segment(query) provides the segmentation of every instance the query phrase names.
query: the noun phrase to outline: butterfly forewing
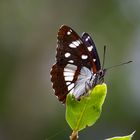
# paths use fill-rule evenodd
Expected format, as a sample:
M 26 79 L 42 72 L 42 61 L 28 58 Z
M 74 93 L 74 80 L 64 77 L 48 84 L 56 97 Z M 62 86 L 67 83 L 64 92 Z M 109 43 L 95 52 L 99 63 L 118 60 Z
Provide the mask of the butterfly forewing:
M 95 44 L 92 39 L 88 33 L 83 33 L 81 39 L 82 37 L 82 39 L 89 51 L 89 53 L 90 51 L 92 56 L 94 63 L 95 61 L 95 65 L 98 72 L 101 68 L 100 61 L 96 48 Z
M 75 83 L 78 78 L 79 74 L 80 76 L 80 71 L 82 67 L 85 67 L 92 71 L 94 72 L 92 73 L 96 73 L 100 66 L 100 62 L 98 56 L 94 55 L 93 54 L 95 50 L 97 54 L 97 52 L 95 46 L 92 40 L 87 41 L 86 37 L 87 38 L 88 37 L 86 34 L 81 37 L 83 38 L 80 38 L 76 32 L 69 27 L 65 25 L 61 26 L 58 32 L 57 39 L 57 45 L 56 64 L 52 67 L 51 74 L 51 80 L 53 84 L 53 87 L 55 91 L 55 95 L 59 97 L 57 98 L 64 103 L 65 103 L 66 97 L 69 92 L 73 92 L 74 86 L 75 88 Z M 90 52 L 88 48 L 90 46 L 93 45 L 93 47 Z M 95 59 L 99 63 L 96 68 L 96 64 Z
M 57 40 L 58 47 L 57 48 L 57 56 L 56 54 L 57 62 L 58 62 L 62 64 L 72 63 L 77 66 L 85 66 L 89 68 L 90 69 L 93 64 L 93 62 L 91 60 L 92 54 L 90 53 L 89 52 L 87 48 L 83 42 L 83 41 L 74 30 L 73 31 L 70 27 L 63 25 L 60 29 L 58 33 Z

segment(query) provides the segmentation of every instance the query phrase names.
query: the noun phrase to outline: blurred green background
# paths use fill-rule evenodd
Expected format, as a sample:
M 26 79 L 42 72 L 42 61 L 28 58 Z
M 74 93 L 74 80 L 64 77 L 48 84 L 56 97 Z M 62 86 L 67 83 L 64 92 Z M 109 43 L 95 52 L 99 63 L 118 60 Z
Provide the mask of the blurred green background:
M 90 140 L 94 139 L 99 140 L 119 135 L 126 135 L 131 133 L 136 130 L 134 140 L 140 139 L 140 73 L 140 17 L 140 0 L 131 1 L 129 0 L 111 0 L 105 1 L 89 0 L 85 1 L 79 0 L 76 1 L 72 0 L 66 1 L 62 0 L 58 1 L 54 0 L 1 0 L 0 3 L 0 140 L 66 140 L 70 134 L 71 131 L 65 120 L 65 106 L 59 103 L 52 90 L 50 79 L 50 71 L 51 67 L 55 61 L 56 41 L 56 37 L 59 27 L 63 24 L 71 26 L 77 33 L 88 32 L 93 37 L 102 60 L 103 46 L 107 45 L 106 61 L 105 64 L 106 67 L 126 61 L 133 60 L 133 63 L 117 68 L 108 71 L 105 77 L 105 81 L 108 86 L 108 92 L 101 116 L 95 125 L 82 131 L 79 135 L 81 140 Z

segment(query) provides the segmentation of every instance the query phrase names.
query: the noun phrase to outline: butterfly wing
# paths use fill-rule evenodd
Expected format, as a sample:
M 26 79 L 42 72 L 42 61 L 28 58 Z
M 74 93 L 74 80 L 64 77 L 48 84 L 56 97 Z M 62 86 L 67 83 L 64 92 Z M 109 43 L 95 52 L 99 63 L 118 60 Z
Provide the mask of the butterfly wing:
M 87 33 L 83 33 L 81 38 L 82 38 L 83 41 L 90 52 L 93 52 L 91 53 L 94 63 L 95 61 L 95 65 L 92 66 L 96 66 L 96 70 L 99 71 L 101 68 L 100 60 L 98 54 L 95 44 L 92 39 L 90 35 Z
M 61 102 L 65 103 L 66 98 L 67 94 L 73 90 L 75 86 L 75 82 L 78 78 L 78 76 L 80 73 L 81 68 L 84 67 L 88 68 L 90 70 L 92 69 L 94 74 L 95 73 L 97 72 L 97 68 L 96 65 L 93 60 L 96 56 L 93 57 L 93 56 L 92 52 L 95 50 L 89 51 L 88 48 L 88 44 L 89 46 L 91 42 L 86 42 L 85 35 L 81 39 L 75 31 L 69 27 L 65 25 L 64 25 L 62 26 L 61 26 L 58 32 L 57 39 L 57 46 L 56 63 L 57 64 L 53 65 L 51 72 L 51 80 L 53 84 L 53 89 L 55 90 L 55 94 Z M 94 46 L 93 49 L 95 49 Z

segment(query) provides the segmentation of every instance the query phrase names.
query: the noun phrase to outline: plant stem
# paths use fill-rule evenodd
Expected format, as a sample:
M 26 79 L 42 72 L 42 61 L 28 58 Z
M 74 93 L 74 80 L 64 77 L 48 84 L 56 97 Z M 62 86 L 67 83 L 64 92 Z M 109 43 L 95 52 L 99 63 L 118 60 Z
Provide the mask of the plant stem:
M 77 140 L 78 138 L 78 131 L 73 131 L 70 137 L 70 140 Z

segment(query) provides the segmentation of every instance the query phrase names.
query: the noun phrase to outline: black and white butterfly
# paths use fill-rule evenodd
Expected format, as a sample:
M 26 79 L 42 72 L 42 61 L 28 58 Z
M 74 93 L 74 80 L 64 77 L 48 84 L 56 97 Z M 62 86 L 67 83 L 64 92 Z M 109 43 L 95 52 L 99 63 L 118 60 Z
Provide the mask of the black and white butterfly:
M 101 66 L 100 61 L 96 47 L 92 39 L 89 34 L 85 33 L 83 33 L 81 37 L 72 29 L 66 25 L 62 25 L 59 30 L 58 32 L 57 39 L 57 49 L 56 60 L 56 64 L 53 65 L 51 72 L 51 80 L 53 84 L 53 89 L 55 90 L 55 94 L 61 102 L 65 103 L 67 94 L 72 93 L 75 97 L 75 98 L 79 100 L 82 95 L 87 94 L 87 92 L 98 84 L 102 83 L 105 73 L 106 69 L 103 69 Z

